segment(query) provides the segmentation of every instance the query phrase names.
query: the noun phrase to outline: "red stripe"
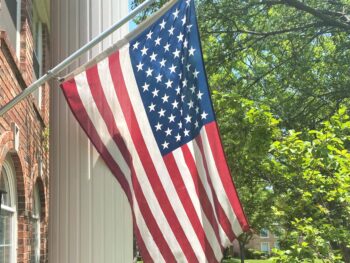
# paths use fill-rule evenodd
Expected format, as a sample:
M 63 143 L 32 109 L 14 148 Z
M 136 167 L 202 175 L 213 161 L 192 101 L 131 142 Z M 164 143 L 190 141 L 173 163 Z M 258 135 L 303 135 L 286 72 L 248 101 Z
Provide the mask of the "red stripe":
M 182 150 L 184 157 L 186 163 L 193 179 L 197 187 L 197 194 L 200 199 L 203 209 L 208 219 L 213 227 L 215 234 L 220 245 L 222 250 L 223 250 L 219 233 L 217 220 L 215 217 L 213 205 L 214 205 L 215 208 L 217 205 L 214 198 L 214 204 L 212 204 L 211 203 L 202 181 L 200 178 L 199 174 L 194 157 L 190 151 L 187 145 L 183 145 L 185 146 L 182 146 Z M 215 196 L 212 188 L 211 190 L 213 195 Z
M 205 157 L 202 140 L 201 136 L 196 137 L 196 141 L 203 159 L 204 167 L 206 172 L 207 180 L 213 194 L 213 198 L 215 209 L 218 219 L 219 222 L 224 231 L 231 242 L 235 239 L 235 235 L 233 231 L 231 223 L 220 203 L 218 200 L 217 195 L 212 183 L 211 178 L 209 175 L 209 170 L 207 165 L 207 161 Z
M 243 231 L 249 231 L 249 226 L 247 220 L 242 208 L 240 201 L 229 170 L 223 150 L 221 139 L 220 140 L 218 128 L 215 122 L 213 122 L 206 125 L 205 127 L 211 150 L 213 156 L 224 188 L 233 209 L 235 213 Z
M 110 169 L 120 184 L 122 188 L 126 194 L 130 204 L 132 205 L 132 201 L 131 192 L 127 181 L 124 175 L 120 169 L 118 165 L 114 160 L 100 138 L 84 107 L 78 93 L 76 84 L 74 78 L 60 85 L 73 114 L 87 135 L 91 140 L 92 143 L 95 147 L 102 157 L 106 164 Z
M 164 214 L 173 232 L 187 259 L 191 262 L 195 262 L 196 256 L 191 245 L 186 237 L 184 232 L 174 211 L 167 195 L 162 185 L 147 148 L 135 115 L 122 74 L 119 58 L 119 53 L 117 52 L 109 56 L 110 62 L 110 70 L 115 89 L 123 111 L 124 116 L 128 120 L 127 123 L 133 141 L 149 181 L 153 188 L 153 190 Z M 164 259 L 169 262 L 173 255 L 167 255 Z M 153 232 L 153 229 L 149 230 Z
M 172 253 L 165 239 L 160 230 L 154 217 L 144 196 L 135 172 L 132 161 L 132 157 L 125 144 L 116 125 L 113 114 L 109 106 L 102 88 L 98 72 L 97 66 L 94 66 L 86 71 L 87 80 L 90 87 L 91 93 L 101 115 L 107 125 L 109 132 L 113 139 L 120 149 L 123 156 L 131 170 L 133 187 L 134 187 L 134 193 L 139 206 L 141 212 L 144 217 L 148 218 L 147 223 L 148 228 L 155 230 L 151 232 L 153 238 L 157 243 L 161 253 L 165 256 L 168 253 L 172 255 Z M 137 237 L 141 239 L 141 236 Z M 173 258 L 173 259 L 175 263 L 175 258 Z
M 187 190 L 178 167 L 174 157 L 171 153 L 164 156 L 164 161 L 170 174 L 171 173 L 173 182 L 176 190 L 185 209 L 187 215 L 191 220 L 192 225 L 202 246 L 207 258 L 208 262 L 217 262 L 213 249 L 210 244 L 202 226 L 193 204 Z M 201 202 L 202 196 L 198 195 Z

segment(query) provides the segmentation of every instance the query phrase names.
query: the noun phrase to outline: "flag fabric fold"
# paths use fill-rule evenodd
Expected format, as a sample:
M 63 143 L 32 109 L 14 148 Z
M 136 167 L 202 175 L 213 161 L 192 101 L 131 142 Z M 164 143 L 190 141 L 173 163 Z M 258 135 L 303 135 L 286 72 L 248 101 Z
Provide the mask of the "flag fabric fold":
M 231 244 L 234 239 L 249 227 L 228 169 L 214 115 L 204 68 L 195 13 L 194 2 L 189 0 L 180 0 L 166 6 L 166 10 L 152 23 L 143 28 L 137 35 L 107 57 L 66 81 L 61 86 L 71 110 L 93 144 L 124 190 L 132 208 L 134 221 L 134 229 L 144 262 L 220 262 L 224 248 Z

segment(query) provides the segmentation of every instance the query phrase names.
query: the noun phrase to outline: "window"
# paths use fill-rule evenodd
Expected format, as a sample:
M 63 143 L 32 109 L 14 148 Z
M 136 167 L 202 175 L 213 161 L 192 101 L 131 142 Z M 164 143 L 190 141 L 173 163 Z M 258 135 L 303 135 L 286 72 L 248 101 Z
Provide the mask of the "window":
M 32 250 L 31 257 L 31 263 L 39 263 L 40 261 L 40 223 L 41 207 L 41 203 L 40 198 L 39 189 L 37 184 L 36 183 L 33 192 L 33 197 L 32 218 L 32 229 L 31 252 Z
M 0 178 L 0 188 L 7 192 L 3 197 L 1 201 L 0 226 L 0 262 L 5 263 L 12 263 L 16 262 L 16 244 L 17 236 L 16 238 L 17 229 L 16 206 L 16 193 L 14 171 L 13 167 L 10 161 L 6 160 L 1 171 Z
M 279 249 L 280 249 L 280 246 L 278 241 L 275 241 L 274 244 L 274 248 Z
M 270 246 L 268 242 L 261 242 L 261 251 L 267 254 L 271 253 L 270 252 Z
M 21 7 L 21 0 L 2 0 L 1 4 L 0 15 L 1 19 L 0 20 L 0 30 L 4 30 L 7 34 L 9 39 L 12 46 L 16 51 L 17 57 L 19 57 L 20 41 L 20 22 L 21 17 L 20 13 Z
M 269 231 L 266 229 L 261 229 L 260 232 L 260 237 L 263 238 L 268 238 L 269 236 Z

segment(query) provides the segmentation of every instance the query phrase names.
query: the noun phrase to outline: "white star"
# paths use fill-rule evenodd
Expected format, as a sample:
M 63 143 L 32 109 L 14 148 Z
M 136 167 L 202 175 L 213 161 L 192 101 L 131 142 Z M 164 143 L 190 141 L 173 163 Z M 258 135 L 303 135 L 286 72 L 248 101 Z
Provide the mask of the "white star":
M 162 96 L 163 103 L 168 102 L 168 100 L 169 96 L 166 94 L 164 94 L 163 98 Z
M 182 73 L 181 71 L 178 75 L 181 80 L 182 77 Z
M 188 43 L 187 39 L 185 39 L 183 44 L 184 48 L 188 48 Z
M 153 76 L 152 75 L 153 70 L 150 68 L 148 68 L 148 70 L 146 72 L 147 77 L 149 76 Z
M 185 117 L 186 123 L 190 123 L 191 122 L 191 118 L 193 118 L 189 115 L 188 115 Z
M 194 103 L 191 99 L 189 103 L 187 103 L 189 107 L 189 109 L 193 108 L 194 107 Z
M 168 126 L 168 129 L 165 131 L 166 135 L 166 136 L 170 136 L 172 132 L 172 128 L 171 130 Z
M 165 67 L 166 60 L 163 58 L 160 62 L 160 66 L 163 67 Z
M 193 73 L 194 78 L 198 78 L 198 74 L 201 73 L 195 69 L 195 71 Z
M 161 117 L 165 116 L 165 112 L 167 111 L 161 108 L 162 109 L 158 112 L 159 116 L 160 117 Z
M 180 57 L 179 54 L 180 54 L 180 50 L 177 49 L 173 52 L 174 56 L 174 60 L 176 57 Z
M 202 98 L 202 97 L 204 94 L 199 91 L 197 94 L 197 97 L 200 101 Z
M 144 46 L 142 50 L 141 49 L 142 55 L 142 56 L 147 55 L 147 50 L 149 49 Z
M 208 114 L 204 111 L 203 112 L 201 115 L 201 118 L 203 119 L 207 119 L 206 118 Z
M 154 91 L 152 91 L 153 97 L 157 97 L 158 95 L 159 89 L 158 91 L 155 87 Z
M 156 55 L 153 51 L 151 57 L 150 55 L 151 61 L 155 61 L 157 56 L 157 53 Z
M 189 133 L 190 131 L 186 129 L 184 131 L 184 136 L 189 136 Z
M 156 78 L 158 84 L 159 81 L 160 83 L 163 76 L 162 74 L 161 76 L 160 72 Z
M 150 110 L 150 112 L 155 111 L 155 107 L 156 105 L 152 103 L 150 104 L 152 105 L 148 106 Z
M 147 39 L 151 39 L 153 33 L 154 32 L 150 31 L 149 32 L 147 35 Z
M 163 52 L 169 51 L 170 45 L 168 42 L 164 47 L 165 51 Z
M 191 27 L 194 25 L 191 24 L 186 26 L 187 28 L 187 32 L 190 32 L 191 31 Z
M 157 131 L 161 130 L 162 124 L 161 125 L 158 121 L 157 125 L 155 125 L 156 131 Z
M 187 64 L 186 67 L 187 71 L 189 71 L 190 70 L 191 64 Z
M 169 119 L 169 123 L 170 123 L 175 121 L 175 117 L 172 113 L 168 118 Z
M 145 83 L 142 87 L 144 92 L 149 90 L 149 84 Z
M 164 142 L 162 145 L 163 146 L 163 150 L 168 148 L 169 143 L 165 141 Z
M 181 90 L 179 85 L 176 89 L 176 94 L 179 95 L 180 94 L 180 90 Z
M 180 130 L 181 128 L 182 130 L 182 124 L 181 120 L 178 124 Z
M 185 96 L 186 95 L 181 95 L 181 101 L 184 102 Z
M 195 93 L 195 88 L 196 88 L 194 84 L 190 89 L 192 92 L 192 94 Z
M 169 36 L 173 35 L 174 33 L 175 28 L 173 26 L 167 31 L 169 32 Z
M 169 78 L 168 81 L 165 83 L 167 88 L 171 88 L 172 86 L 173 80 L 172 82 Z
M 173 14 L 174 15 L 174 19 L 176 19 L 178 16 L 180 11 L 179 11 L 177 8 Z
M 170 72 L 171 73 L 175 73 L 176 66 L 172 64 L 173 65 L 169 68 Z
M 187 85 L 187 79 L 185 78 L 182 82 L 183 87 L 186 87 Z
M 186 0 L 186 2 L 187 8 L 190 4 L 190 1 L 192 0 Z
M 160 24 L 160 26 L 161 30 L 165 28 L 166 21 L 165 23 L 165 21 L 164 18 Z
M 179 133 L 175 136 L 176 140 L 176 141 L 180 141 L 181 139 L 181 137 Z
M 184 64 L 185 57 L 183 57 L 185 56 L 181 57 L 181 63 Z
M 190 55 L 194 56 L 194 53 L 196 49 L 194 49 L 191 45 L 191 47 L 189 51 L 189 55 L 192 56 Z
M 137 71 L 143 70 L 143 66 L 144 64 L 140 62 L 137 66 Z
M 199 107 L 197 105 L 196 110 L 197 115 L 199 112 Z
M 180 34 L 176 37 L 178 38 L 178 42 L 184 41 L 183 40 L 184 36 L 180 31 Z
M 173 104 L 172 102 L 173 108 L 173 109 L 178 108 L 178 104 L 177 100 L 174 100 Z
M 182 21 L 182 25 L 185 25 L 186 21 L 186 15 L 184 15 L 184 17 L 180 20 Z
M 140 43 L 139 42 L 135 42 L 133 46 L 133 50 L 138 49 L 138 47 Z
M 155 45 L 158 46 L 156 45 L 160 45 L 161 38 L 159 36 L 155 41 Z
M 197 120 L 195 123 L 195 128 L 198 128 L 199 125 Z

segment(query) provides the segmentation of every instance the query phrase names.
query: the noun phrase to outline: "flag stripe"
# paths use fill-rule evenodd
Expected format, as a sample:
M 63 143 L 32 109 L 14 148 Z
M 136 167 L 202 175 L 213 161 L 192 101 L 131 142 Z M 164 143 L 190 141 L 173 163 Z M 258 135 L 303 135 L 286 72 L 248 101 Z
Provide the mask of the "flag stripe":
M 139 135 L 142 138 L 148 138 L 144 141 L 145 145 L 138 143 L 138 147 L 142 146 L 146 147 L 143 152 L 143 154 L 147 154 L 143 161 L 147 164 L 152 166 L 157 175 L 157 179 L 162 187 L 161 191 L 164 191 L 169 194 L 169 208 L 176 218 L 176 222 L 180 219 L 181 228 L 185 233 L 184 241 L 190 244 L 191 248 L 185 247 L 186 250 L 190 249 L 194 251 L 198 259 L 202 261 L 205 260 L 204 252 L 190 221 L 181 202 L 179 203 L 179 197 L 176 191 L 169 173 L 166 167 L 155 140 L 151 129 L 148 122 L 146 125 L 143 125 Z M 122 74 L 123 75 L 129 96 L 133 99 L 130 106 L 137 112 L 137 116 L 130 116 L 131 118 L 135 117 L 135 122 L 142 123 L 145 118 L 147 118 L 146 113 L 139 95 L 138 88 L 134 77 L 130 59 L 128 46 L 126 46 L 120 50 L 120 55 Z M 191 257 L 191 262 L 195 261 L 195 257 Z M 149 161 L 145 161 L 146 158 Z M 161 199 L 163 203 L 165 201 Z

